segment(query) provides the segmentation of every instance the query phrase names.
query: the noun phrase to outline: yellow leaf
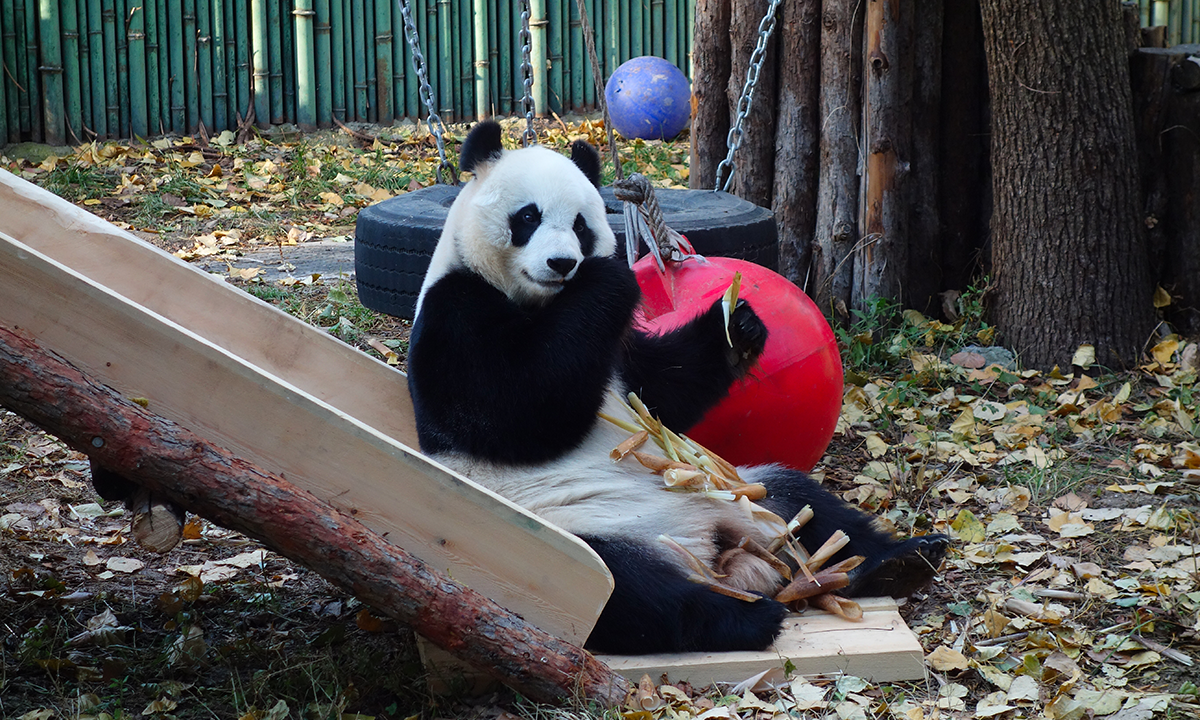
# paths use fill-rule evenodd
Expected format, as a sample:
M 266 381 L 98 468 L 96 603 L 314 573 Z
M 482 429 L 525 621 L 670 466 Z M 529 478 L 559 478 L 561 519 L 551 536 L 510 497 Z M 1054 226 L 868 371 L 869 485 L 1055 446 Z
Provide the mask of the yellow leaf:
M 926 663 L 935 670 L 941 672 L 952 670 L 964 670 L 969 666 L 969 662 L 965 656 L 959 651 L 943 646 L 939 646 L 926 656 Z
M 83 200 L 83 204 L 87 206 L 96 206 L 101 204 L 101 200 L 93 198 Z
M 333 192 L 323 192 L 318 195 L 325 203 L 339 207 L 344 206 L 344 201 L 341 196 Z
M 1079 346 L 1072 359 L 1071 363 L 1072 365 L 1081 367 L 1086 369 L 1096 362 L 1094 345 L 1088 344 L 1084 344 Z
M 1172 302 L 1171 295 L 1160 286 L 1156 286 L 1153 298 L 1153 304 L 1155 308 L 1161 308 L 1169 306 Z
M 1180 346 L 1179 337 L 1175 335 L 1171 335 L 1156 345 L 1151 351 L 1154 358 L 1159 364 L 1164 364 L 1169 363 Z
M 1130 382 L 1126 382 L 1120 389 L 1114 399 L 1114 404 L 1120 404 L 1126 402 L 1130 397 L 1132 388 Z
M 976 438 L 975 419 L 972 408 L 967 407 L 951 425 L 950 430 L 955 436 L 967 438 Z
M 986 538 L 986 528 L 970 510 L 962 509 L 951 524 L 951 528 L 955 531 L 961 541 L 966 543 L 983 542 Z

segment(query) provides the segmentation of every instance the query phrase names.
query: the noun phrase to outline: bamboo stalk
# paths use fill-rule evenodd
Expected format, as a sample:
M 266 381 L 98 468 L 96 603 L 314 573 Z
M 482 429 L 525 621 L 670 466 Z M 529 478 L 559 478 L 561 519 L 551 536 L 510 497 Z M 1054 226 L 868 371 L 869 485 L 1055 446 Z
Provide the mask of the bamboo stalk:
M 297 79 L 296 117 L 301 129 L 310 130 L 317 126 L 317 98 L 316 57 L 314 26 L 314 13 L 312 0 L 297 0 L 296 8 L 294 12 L 296 45 Z
M 8 64 L 14 74 L 13 85 L 18 91 L 17 104 L 19 109 L 18 116 L 17 134 L 19 139 L 22 133 L 30 131 L 31 127 L 29 99 L 30 95 L 29 81 L 26 74 L 25 23 L 25 9 L 22 0 L 17 0 L 15 4 L 3 3 L 4 7 L 13 11 L 13 25 L 14 37 L 11 49 L 13 59 Z
M 158 19 L 159 3 L 154 0 L 144 0 L 143 5 L 143 18 L 145 37 L 144 43 L 147 108 L 147 134 L 161 134 L 162 113 L 160 85 Z
M 416 114 L 409 103 L 409 87 L 411 76 L 410 67 L 406 53 L 407 49 L 406 34 L 402 15 L 399 8 L 399 2 L 393 1 L 392 6 L 394 99 L 394 114 L 398 118 Z
M 212 129 L 216 134 L 230 127 L 229 104 L 229 85 L 227 47 L 228 26 L 226 24 L 225 0 L 212 0 L 212 8 L 211 47 L 213 68 L 212 95 L 214 123 Z
M 395 117 L 393 62 L 393 37 L 391 8 L 394 0 L 375 0 L 375 66 L 377 123 L 390 125 Z
M 0 66 L 0 143 L 9 143 L 9 110 L 15 106 L 15 99 L 11 105 L 8 99 L 9 95 L 7 75 L 2 66 Z M 0 54 L 7 41 L 5 13 L 0 12 Z M 4 62 L 0 55 L 0 64 Z
M 90 0 L 85 3 L 88 50 L 90 79 L 89 86 L 91 102 L 91 121 L 89 126 L 96 135 L 102 137 L 107 134 L 105 87 L 105 69 L 104 42 L 102 23 L 102 12 L 100 3 L 95 0 Z
M 168 0 L 168 24 L 166 37 L 169 41 L 169 67 L 170 127 L 172 132 L 182 134 L 186 133 L 186 104 L 184 67 L 185 57 L 185 44 L 183 40 L 183 0 Z
M 678 0 L 665 0 L 664 16 L 665 24 L 665 58 L 677 67 L 681 67 L 680 39 L 678 33 Z
M 547 90 L 547 103 L 543 109 L 543 113 L 549 111 L 562 112 L 564 103 L 564 66 L 563 29 L 565 25 L 563 17 L 563 0 L 548 0 L 547 13 Z
M 1168 4 L 1168 14 L 1167 18 L 1168 34 L 1168 45 L 1173 47 L 1181 44 L 1182 40 L 1183 18 L 1182 19 L 1183 0 L 1170 0 Z
M 270 73 L 268 63 L 268 21 L 267 0 L 251 0 L 251 9 L 253 33 L 251 44 L 251 52 L 253 72 L 253 92 L 256 123 L 261 127 L 269 126 L 271 119 L 271 94 L 268 82 Z
M 584 104 L 584 90 L 586 51 L 584 44 L 582 22 L 579 5 L 576 0 L 567 0 L 569 23 L 568 46 L 570 61 L 569 71 L 570 103 L 573 109 L 580 109 Z
M 644 32 L 643 23 L 643 14 L 641 2 L 634 1 L 629 4 L 630 28 L 630 38 L 629 57 L 637 57 L 644 54 L 643 47 L 643 36 Z
M 225 66 L 226 96 L 226 128 L 233 130 L 237 128 L 237 113 L 245 107 L 239 105 L 237 85 L 237 16 L 246 16 L 240 0 L 219 0 L 224 12 L 223 29 L 223 39 Z
M 39 19 L 39 0 L 25 0 L 24 9 L 25 43 L 25 77 L 27 102 L 29 109 L 28 121 L 31 136 L 34 141 L 41 142 L 45 141 L 43 115 L 39 100 L 43 97 L 39 69 L 39 48 L 37 40 Z
M 298 88 L 295 27 L 292 14 L 294 10 L 294 0 L 282 0 L 280 11 L 279 27 L 281 42 L 280 51 L 281 59 L 280 68 L 282 87 L 283 120 L 287 123 L 295 123 L 297 119 L 297 110 Z
M 474 106 L 474 72 L 472 64 L 473 53 L 472 48 L 474 34 L 472 26 L 470 9 L 472 5 L 464 0 L 452 3 L 456 40 L 454 44 L 455 55 L 454 66 L 458 76 L 455 85 L 455 117 L 464 119 L 469 117 Z
M 452 42 L 454 37 L 452 12 L 450 0 L 437 0 L 436 5 L 438 23 L 435 35 L 439 52 L 438 79 L 438 111 L 444 120 L 450 121 L 454 118 L 453 85 L 453 58 Z
M 128 57 L 129 99 L 128 113 L 130 120 L 130 131 L 133 136 L 144 138 L 149 135 L 149 122 L 147 93 L 145 16 L 144 5 L 148 0 L 137 0 L 139 4 L 131 4 L 128 15 L 127 46 Z
M 40 62 L 36 64 L 41 86 L 42 126 L 46 143 L 54 145 L 62 145 L 66 143 L 67 131 L 61 38 L 60 11 L 58 0 L 40 0 L 37 16 L 41 42 L 35 44 Z
M 251 2 L 249 14 L 247 13 L 244 0 L 239 0 L 240 11 L 235 13 L 236 50 L 235 54 L 237 97 L 236 112 L 244 117 L 249 115 L 252 107 L 256 107 L 257 97 L 256 92 L 257 82 L 252 75 L 255 65 L 252 42 L 257 30 L 252 28 L 250 18 L 256 11 L 255 2 Z
M 130 7 L 137 0 L 115 0 L 115 24 L 117 55 L 117 111 L 120 123 L 119 137 L 128 138 L 131 134 L 130 124 L 131 90 L 130 84 L 129 45 L 128 37 L 130 20 Z
M 317 124 L 321 127 L 330 127 L 332 123 L 332 83 L 333 73 L 331 51 L 331 9 L 330 0 L 315 0 L 314 40 L 315 86 Z
M 616 3 L 609 3 L 599 2 L 600 9 L 606 13 L 605 54 L 604 72 L 607 78 L 619 65 L 621 54 L 621 37 L 620 14 Z
M 19 106 L 20 102 L 18 84 L 14 75 L 19 77 L 17 61 L 17 49 L 19 45 L 16 18 L 16 10 L 14 3 L 4 2 L 0 4 L 0 50 L 4 64 L 7 69 L 0 77 L 0 81 L 5 87 L 6 102 L 4 108 L 7 125 L 7 132 L 5 136 L 9 142 L 16 142 L 20 140 L 21 126 Z
M 268 117 L 262 119 L 273 125 L 284 123 L 282 56 L 281 17 L 280 0 L 267 0 L 266 35 L 266 43 L 264 49 L 266 54 L 268 75 L 267 82 L 269 97 Z
M 498 80 L 498 91 L 496 95 L 498 112 L 503 115 L 512 114 L 514 105 L 513 60 L 520 48 L 516 46 L 516 29 L 512 21 L 514 3 L 507 0 L 497 0 L 498 16 L 498 42 L 499 52 L 495 69 Z
M 75 145 L 83 142 L 81 98 L 82 84 L 80 75 L 79 20 L 76 0 L 61 0 L 61 13 L 59 18 L 62 42 L 63 64 L 63 75 L 66 134 L 68 141 Z M 2 87 L 0 87 L 0 107 L 4 107 Z M 7 134 L 0 128 L 0 139 Z M 0 117 L 0 126 L 5 120 Z
M 354 98 L 355 118 L 360 121 L 368 121 L 368 95 L 367 64 L 366 60 L 369 45 L 367 39 L 365 4 L 364 0 L 352 0 L 353 34 L 353 42 L 351 46 L 354 50 L 353 56 L 354 72 Z
M 183 49 L 184 59 L 182 79 L 184 86 L 187 125 L 186 132 L 191 133 L 196 131 L 200 124 L 199 85 L 197 74 L 198 48 L 197 37 L 197 0 L 183 0 L 182 11 L 183 31 Z
M 694 58 L 692 47 L 695 30 L 695 9 L 697 0 L 684 0 L 686 9 L 683 14 L 680 31 L 681 35 L 679 42 L 684 61 L 679 66 L 690 80 L 694 77 Z
M 344 49 L 345 49 L 344 32 L 345 26 L 343 5 L 346 0 L 330 0 L 330 32 L 331 90 L 331 113 L 333 118 L 339 121 L 345 121 L 347 117 L 345 70 L 346 65 Z
M 117 49 L 117 41 L 116 8 L 113 0 L 105 0 L 102 4 L 103 39 L 103 51 L 106 62 L 104 68 L 105 106 L 107 133 L 111 138 L 121 136 L 120 113 L 120 100 L 118 88 L 119 61 Z
M 343 21 L 344 65 L 343 63 L 346 120 L 357 120 L 355 93 L 355 65 L 353 55 L 355 51 L 354 26 L 352 0 L 343 0 Z
M 477 121 L 488 117 L 490 83 L 489 62 L 488 32 L 488 3 L 484 0 L 473 0 L 473 38 L 472 55 L 474 59 L 473 66 L 474 92 L 474 114 Z
M 195 63 L 197 84 L 197 108 L 198 120 L 210 133 L 214 128 L 213 89 L 212 9 L 210 0 L 197 0 L 195 5 L 196 51 Z

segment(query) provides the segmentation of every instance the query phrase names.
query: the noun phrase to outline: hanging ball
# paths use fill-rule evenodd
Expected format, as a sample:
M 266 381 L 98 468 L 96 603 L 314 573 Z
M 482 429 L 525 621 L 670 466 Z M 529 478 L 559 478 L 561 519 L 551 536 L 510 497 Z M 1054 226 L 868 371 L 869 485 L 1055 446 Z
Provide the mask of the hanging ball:
M 690 83 L 682 72 L 666 59 L 650 56 L 643 56 L 628 60 L 617 68 L 606 83 L 605 98 L 613 128 L 626 138 L 659 139 L 669 140 L 676 136 L 687 126 L 690 116 Z
M 638 324 L 654 334 L 668 331 L 707 311 L 728 289 L 736 271 L 742 274 L 739 297 L 748 301 L 768 328 L 768 339 L 762 355 L 748 376 L 735 383 L 726 398 L 708 412 L 687 435 L 735 465 L 782 464 L 808 472 L 821 459 L 835 431 L 842 403 L 843 373 L 834 333 L 816 305 L 790 281 L 766 268 L 741 260 L 722 257 L 691 259 L 669 264 L 664 274 L 651 256 L 636 262 L 634 269 L 643 297 Z

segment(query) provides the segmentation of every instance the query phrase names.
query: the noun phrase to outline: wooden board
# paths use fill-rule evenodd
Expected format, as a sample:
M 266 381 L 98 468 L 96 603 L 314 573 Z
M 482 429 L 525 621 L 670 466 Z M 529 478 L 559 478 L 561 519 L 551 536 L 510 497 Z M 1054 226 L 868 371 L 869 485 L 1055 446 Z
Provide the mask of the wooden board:
M 374 419 L 402 436 L 412 417 L 404 376 L 365 355 L 1 170 L 0 175 L 0 324 L 20 328 L 79 367 L 129 397 L 145 398 L 150 410 L 271 471 L 354 516 L 401 547 L 557 636 L 580 643 L 585 639 L 611 590 L 611 578 L 600 559 L 581 541 L 443 467 L 371 424 Z
M 777 682 L 785 679 L 785 664 L 790 661 L 796 675 L 811 676 L 847 674 L 864 678 L 873 683 L 918 680 L 925 678 L 924 651 L 918 639 L 900 616 L 896 602 L 890 598 L 865 598 L 857 600 L 865 612 L 862 622 L 851 622 L 818 610 L 792 615 L 785 622 L 783 631 L 771 648 L 760 652 L 689 653 L 639 656 L 597 655 L 599 659 L 634 684 L 647 674 L 657 683 L 664 674 L 670 681 L 686 681 L 697 688 L 715 683 L 735 684 L 765 672 L 764 681 Z M 491 679 L 472 670 L 447 653 L 423 641 L 420 647 L 433 692 L 484 692 L 495 684 Z

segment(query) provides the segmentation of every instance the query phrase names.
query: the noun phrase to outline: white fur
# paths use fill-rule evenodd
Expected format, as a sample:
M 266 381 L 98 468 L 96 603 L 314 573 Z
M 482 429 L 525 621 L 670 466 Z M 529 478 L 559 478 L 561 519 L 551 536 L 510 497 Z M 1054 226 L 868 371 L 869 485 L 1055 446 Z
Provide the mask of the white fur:
M 607 256 L 615 252 L 616 240 L 607 222 L 604 205 L 598 191 L 570 159 L 550 149 L 538 146 L 505 152 L 499 159 L 476 167 L 475 178 L 464 187 L 450 209 L 418 298 L 415 314 L 419 314 L 426 293 L 431 285 L 448 273 L 463 268 L 474 271 L 519 304 L 544 303 L 560 290 L 563 279 L 550 271 L 545 260 L 555 257 L 572 257 L 580 262 L 584 258 L 572 228 L 577 215 L 582 214 L 596 240 L 592 255 Z M 512 247 L 508 216 L 529 203 L 535 203 L 543 212 L 541 225 L 524 248 Z

